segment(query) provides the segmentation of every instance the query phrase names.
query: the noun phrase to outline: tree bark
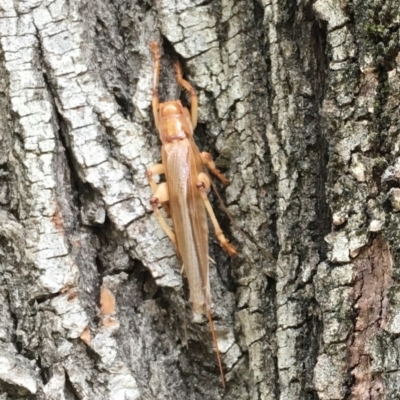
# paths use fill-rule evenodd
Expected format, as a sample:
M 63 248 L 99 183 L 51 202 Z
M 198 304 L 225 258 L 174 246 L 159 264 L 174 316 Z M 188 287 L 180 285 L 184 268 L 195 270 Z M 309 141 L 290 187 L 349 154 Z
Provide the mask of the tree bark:
M 400 9 L 396 0 L 326 0 L 289 2 L 260 0 L 137 0 L 129 1 L 2 0 L 0 12 L 0 400 L 33 399 L 59 400 L 86 399 L 246 399 L 285 400 L 398 399 L 400 395 L 400 306 L 399 265 L 400 183 L 399 108 L 400 76 L 399 34 Z M 212 202 L 227 236 L 239 248 L 240 256 L 230 260 L 211 238 L 213 313 L 228 386 L 223 391 L 207 322 L 193 322 L 187 285 L 173 247 L 150 210 L 146 168 L 160 160 L 160 143 L 151 113 L 152 57 L 148 46 L 151 39 L 162 44 L 161 100 L 183 98 L 173 75 L 172 62 L 179 60 L 199 95 L 199 124 L 194 137 L 201 150 L 210 151 L 232 184 L 220 193 L 235 221 L 233 226 L 213 193 Z

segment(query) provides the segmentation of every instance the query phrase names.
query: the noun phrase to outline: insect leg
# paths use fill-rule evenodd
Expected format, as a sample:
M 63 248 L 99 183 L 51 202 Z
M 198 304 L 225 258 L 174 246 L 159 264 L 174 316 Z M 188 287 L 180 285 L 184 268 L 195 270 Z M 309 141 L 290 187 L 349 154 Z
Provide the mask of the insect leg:
M 181 67 L 178 61 L 174 65 L 176 76 L 177 82 L 185 89 L 191 94 L 191 120 L 193 128 L 194 130 L 197 124 L 198 108 L 198 99 L 197 94 L 195 90 L 191 85 L 189 82 L 184 79 L 183 79 Z
M 196 185 L 204 202 L 206 208 L 215 230 L 215 234 L 222 248 L 231 256 L 236 255 L 237 251 L 235 247 L 231 244 L 230 244 L 228 240 L 223 233 L 217 220 L 214 212 L 207 196 L 206 191 L 210 186 L 209 177 L 204 173 L 200 173 L 198 176 L 198 181 Z
M 150 44 L 150 48 L 153 54 L 154 61 L 153 84 L 152 105 L 153 113 L 155 124 L 157 129 L 159 129 L 159 114 L 158 116 L 159 102 L 158 88 L 159 84 L 160 66 L 160 58 L 161 60 L 159 44 L 152 41 Z
M 165 182 L 158 184 L 156 190 L 150 200 L 150 204 L 151 204 L 154 212 L 162 228 L 170 239 L 176 248 L 176 240 L 175 235 L 170 228 L 166 222 L 164 218 L 160 212 L 158 206 L 162 203 L 167 202 L 169 199 L 168 189 L 167 185 Z
M 153 175 L 160 175 L 165 174 L 165 168 L 163 164 L 155 164 L 147 170 L 147 177 L 152 190 L 153 196 L 156 192 L 158 187 L 158 185 L 155 180 L 154 181 Z M 166 212 L 168 217 L 170 217 L 170 211 L 169 202 L 167 201 L 165 202 L 161 201 L 162 206 Z
M 214 175 L 225 185 L 229 185 L 229 180 L 221 173 L 219 169 L 217 169 L 212 157 L 210 153 L 206 152 L 201 152 L 200 155 L 202 162 L 211 172 Z
M 165 174 L 165 168 L 163 164 L 155 164 L 148 169 L 146 173 L 148 180 L 152 190 L 153 195 L 156 193 L 158 186 L 156 182 L 153 177 L 153 175 L 158 175 Z

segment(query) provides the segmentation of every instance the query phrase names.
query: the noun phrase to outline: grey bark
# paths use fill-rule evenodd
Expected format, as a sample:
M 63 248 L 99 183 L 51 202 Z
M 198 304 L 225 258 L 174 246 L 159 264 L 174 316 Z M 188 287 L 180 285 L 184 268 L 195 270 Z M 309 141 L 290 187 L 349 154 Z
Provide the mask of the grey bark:
M 400 387 L 400 291 L 398 283 L 400 184 L 399 109 L 400 73 L 399 37 L 400 11 L 396 0 L 326 0 L 290 2 L 258 0 L 159 0 L 155 1 L 2 0 L 0 12 L 0 399 L 116 399 L 258 399 L 279 400 L 399 399 Z M 233 227 L 213 194 L 209 194 L 225 232 L 239 248 L 240 256 L 230 260 L 212 238 L 210 256 L 217 262 L 211 273 L 213 313 L 228 386 L 222 390 L 208 325 L 193 321 L 187 287 L 172 245 L 159 226 L 148 203 L 151 194 L 144 171 L 160 159 L 160 144 L 151 115 L 152 60 L 148 45 L 151 39 L 163 44 L 161 98 L 170 99 L 180 97 L 171 63 L 180 59 L 186 76 L 199 92 L 199 124 L 195 137 L 200 148 L 211 152 L 232 183 L 221 194 L 236 222 Z

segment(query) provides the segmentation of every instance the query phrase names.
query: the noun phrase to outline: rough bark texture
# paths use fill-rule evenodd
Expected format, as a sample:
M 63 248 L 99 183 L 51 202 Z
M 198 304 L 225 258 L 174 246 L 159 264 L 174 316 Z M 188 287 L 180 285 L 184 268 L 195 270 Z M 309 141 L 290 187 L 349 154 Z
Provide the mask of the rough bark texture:
M 283 400 L 400 399 L 400 233 L 400 118 L 399 113 L 400 71 L 399 39 L 400 13 L 398 0 L 324 0 L 295 2 L 274 0 L 111 0 L 2 0 L 0 6 L 0 399 L 70 400 L 75 399 L 248 399 Z M 213 202 L 228 237 L 239 247 L 240 257 L 230 260 L 213 240 L 210 255 L 217 262 L 211 273 L 213 312 L 227 380 L 227 390 L 222 390 L 207 323 L 193 322 L 187 291 L 172 244 L 161 230 L 149 207 L 150 190 L 145 177 L 146 168 L 160 160 L 160 145 L 151 115 L 152 60 L 148 45 L 151 39 L 163 43 L 162 99 L 179 98 L 179 89 L 173 77 L 172 62 L 180 59 L 186 76 L 198 90 L 200 109 L 196 140 L 200 148 L 211 152 L 232 183 L 221 194 L 238 226 L 234 228 L 214 198 Z

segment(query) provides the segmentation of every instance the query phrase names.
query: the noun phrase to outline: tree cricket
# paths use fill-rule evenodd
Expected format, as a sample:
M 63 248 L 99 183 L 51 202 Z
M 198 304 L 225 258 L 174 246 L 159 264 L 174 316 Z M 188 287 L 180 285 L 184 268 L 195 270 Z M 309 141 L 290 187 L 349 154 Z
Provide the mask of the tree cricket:
M 158 92 L 161 59 L 159 44 L 151 42 L 150 47 L 153 54 L 154 64 L 152 107 L 155 125 L 159 133 L 162 144 L 162 163 L 154 165 L 146 172 L 153 194 L 150 201 L 155 214 L 161 226 L 173 243 L 188 281 L 191 301 L 194 314 L 206 314 L 209 322 L 217 357 L 223 387 L 225 387 L 225 380 L 213 322 L 211 314 L 211 306 L 209 270 L 208 229 L 207 212 L 213 225 L 216 236 L 222 248 L 231 256 L 238 254 L 236 249 L 225 237 L 220 227 L 206 193 L 211 183 L 209 175 L 203 170 L 205 166 L 225 185 L 229 183 L 225 176 L 217 169 L 210 154 L 206 152 L 201 153 L 194 141 L 193 133 L 197 124 L 198 98 L 195 89 L 183 78 L 181 68 L 178 62 L 174 65 L 177 83 L 190 93 L 191 101 L 191 111 L 182 105 L 180 100 L 169 101 L 160 103 Z M 171 216 L 173 224 L 173 232 L 158 209 L 161 204 Z M 157 184 L 152 175 L 165 175 L 166 182 Z

